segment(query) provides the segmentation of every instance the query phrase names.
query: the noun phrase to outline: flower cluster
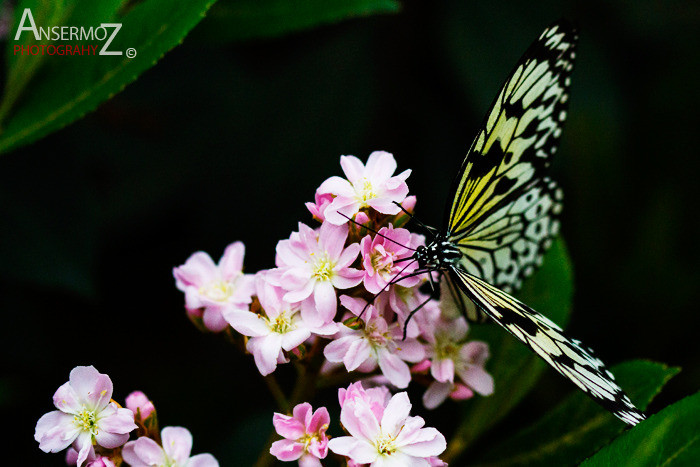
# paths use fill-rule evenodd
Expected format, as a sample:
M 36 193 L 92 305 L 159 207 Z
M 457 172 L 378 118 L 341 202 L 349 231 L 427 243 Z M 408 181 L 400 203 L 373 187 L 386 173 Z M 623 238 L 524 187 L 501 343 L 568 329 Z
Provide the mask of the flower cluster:
M 365 164 L 354 156 L 342 156 L 340 162 L 346 178 L 331 177 L 317 188 L 314 201 L 305 204 L 319 226 L 298 223 L 298 230 L 276 245 L 275 267 L 252 275 L 243 273 L 243 245 L 239 242 L 229 245 L 217 266 L 205 252 L 194 253 L 183 266 L 173 269 L 178 288 L 185 292 L 185 304 L 189 317 L 204 330 L 227 333 L 247 348 L 262 376 L 272 375 L 279 365 L 291 362 L 314 369 L 318 382 L 362 379 L 401 390 L 414 381 L 426 387 L 422 403 L 428 408 L 438 407 L 447 397 L 457 400 L 493 393 L 493 378 L 483 369 L 489 353 L 486 343 L 467 340 L 468 326 L 449 292 L 438 299 L 420 289 L 428 283 L 436 290 L 437 275 L 421 273 L 413 253 L 427 242 L 423 236 L 405 229 L 417 202 L 406 183 L 410 170 L 395 175 L 397 165 L 391 153 L 373 152 Z M 381 462 L 382 456 L 406 460 L 420 451 L 402 448 L 434 432 L 422 430 L 422 419 L 407 416 L 410 405 L 404 392 L 370 410 L 355 401 L 340 419 L 354 440 L 339 438 L 330 442 L 330 448 L 356 464 Z M 271 452 L 281 460 L 297 460 L 304 465 L 312 465 L 326 455 L 328 415 L 324 408 L 314 412 L 307 402 L 296 407 L 291 415 L 275 414 L 274 423 L 278 433 L 286 439 L 274 443 Z M 375 413 L 370 432 L 365 426 L 362 440 L 351 420 Z M 386 446 L 370 456 L 367 444 Z
M 203 332 L 224 333 L 250 353 L 283 412 L 274 414 L 273 425 L 282 439 L 271 444 L 270 453 L 282 461 L 297 461 L 304 466 L 319 465 L 331 450 L 350 465 L 444 465 L 437 457 L 446 448 L 445 437 L 434 428 L 424 428 L 424 419 L 410 415 L 411 405 L 406 392 L 390 393 L 408 387 L 412 381 L 425 387 L 423 406 L 434 409 L 448 398 L 460 400 L 494 392 L 493 378 L 483 369 L 490 352 L 486 343 L 467 340 L 468 324 L 445 286 L 439 299 L 433 297 L 439 286 L 439 274 L 421 272 L 414 253 L 426 243 L 425 237 L 405 229 L 417 202 L 406 184 L 410 169 L 395 176 L 397 165 L 391 153 L 373 152 L 365 164 L 353 156 L 342 156 L 340 162 L 346 178 L 330 177 L 317 188 L 314 202 L 305 204 L 318 225 L 298 224 L 298 230 L 277 244 L 274 268 L 247 275 L 243 271 L 245 247 L 240 241 L 229 244 L 217 265 L 206 252 L 196 252 L 172 272 L 178 289 L 184 292 L 187 315 Z M 123 408 L 112 399 L 112 381 L 92 367 L 77 367 L 53 397 L 57 410 L 44 415 L 37 423 L 35 438 L 44 452 L 67 450 L 66 462 L 80 466 L 119 466 L 123 461 L 133 466 L 214 466 L 218 463 L 209 453 L 190 457 L 192 437 L 184 427 L 167 427 L 159 432 L 154 404 L 140 391 L 130 394 Z M 326 407 L 314 411 L 309 403 L 316 389 L 352 382 L 347 389 L 339 389 L 340 421 L 348 435 L 331 439 L 326 434 L 331 420 Z M 289 399 L 272 375 L 282 365 L 294 361 L 299 376 Z
M 166 427 L 159 434 L 155 406 L 141 391 L 132 392 L 125 400 L 126 409 L 112 399 L 113 384 L 109 376 L 100 373 L 92 366 L 78 366 L 71 371 L 69 381 L 60 387 L 53 396 L 54 405 L 58 409 L 42 416 L 36 424 L 35 439 L 43 452 L 57 452 L 66 450 L 66 464 L 93 467 L 114 467 L 121 464 L 122 460 L 134 467 L 158 466 L 165 465 L 176 467 L 194 466 L 205 467 L 217 467 L 218 463 L 209 453 L 190 457 L 192 437 L 187 429 L 179 427 Z M 128 441 L 132 433 L 137 437 L 134 441 Z
M 292 416 L 275 413 L 273 420 L 275 431 L 285 439 L 274 442 L 269 452 L 283 462 L 298 460 L 303 467 L 320 466 L 320 460 L 326 457 L 329 449 L 336 454 L 345 457 L 348 465 L 438 466 L 444 464 L 436 457 L 446 449 L 446 439 L 434 428 L 423 428 L 425 421 L 420 417 L 409 415 L 412 406 L 405 391 L 392 396 L 385 385 L 365 390 L 360 382 L 351 384 L 347 389 L 339 388 L 340 420 L 348 435 L 330 439 L 325 434 L 330 421 L 327 409 L 322 407 L 313 412 L 310 404 L 305 403 L 295 406 Z
M 223 331 L 226 322 L 245 339 L 246 350 L 252 354 L 261 375 L 270 375 L 279 365 L 308 354 L 309 347 L 325 357 L 324 374 L 329 375 L 341 371 L 380 374 L 387 383 L 399 389 L 405 388 L 416 378 L 428 387 L 424 400 L 426 407 L 437 407 L 447 396 L 461 400 L 477 393 L 488 396 L 493 390 L 493 380 L 482 368 L 489 354 L 485 343 L 466 341 L 467 321 L 447 310 L 455 306 L 449 294 L 436 301 L 419 289 L 430 277 L 426 274 L 414 274 L 419 266 L 412 256 L 418 246 L 425 244 L 425 238 L 404 228 L 416 203 L 406 184 L 410 169 L 394 176 L 397 166 L 392 154 L 374 151 L 365 165 L 355 156 L 342 156 L 340 162 L 347 179 L 332 176 L 317 188 L 314 203 L 307 203 L 307 208 L 321 225 L 315 229 L 300 222 L 297 230 L 276 246 L 275 268 L 249 275 L 242 272 L 244 247 L 239 241 L 228 246 L 218 266 L 203 252 L 194 253 L 183 266 L 173 269 L 178 288 L 185 291 L 187 312 L 212 332 Z M 410 321 L 408 316 L 419 307 L 421 311 Z

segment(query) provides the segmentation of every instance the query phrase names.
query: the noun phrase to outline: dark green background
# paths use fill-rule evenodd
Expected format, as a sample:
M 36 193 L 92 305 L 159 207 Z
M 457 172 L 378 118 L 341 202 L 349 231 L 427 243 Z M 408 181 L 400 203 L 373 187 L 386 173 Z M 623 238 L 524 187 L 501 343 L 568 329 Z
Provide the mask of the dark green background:
M 211 451 L 224 465 L 247 464 L 267 438 L 273 406 L 250 358 L 238 354 L 220 338 L 199 334 L 184 316 L 182 293 L 176 290 L 170 270 L 200 248 L 218 259 L 227 243 L 240 239 L 247 245 L 246 268 L 250 272 L 273 266 L 275 243 L 296 229 L 296 221 L 312 222 L 303 204 L 326 177 L 340 174 L 339 155 L 352 153 L 364 160 L 373 149 L 394 152 L 400 169 L 413 168 L 408 187 L 418 196 L 417 214 L 428 224 L 438 225 L 451 179 L 495 93 L 522 52 L 546 25 L 564 15 L 580 24 L 581 41 L 573 81 L 569 119 L 553 171 L 566 193 L 563 233 L 574 262 L 576 293 L 570 333 L 592 347 L 610 364 L 633 358 L 648 358 L 684 367 L 653 406 L 653 411 L 698 389 L 700 382 L 697 319 L 700 275 L 698 212 L 698 34 L 700 9 L 696 3 L 643 1 L 607 2 L 407 2 L 399 15 L 354 20 L 280 38 L 240 44 L 217 44 L 206 41 L 206 21 L 180 46 L 128 88 L 86 118 L 34 144 L 0 157 L 0 272 L 2 371 L 0 382 L 0 415 L 11 435 L 4 439 L 3 463 L 10 465 L 62 465 L 63 455 L 43 455 L 32 438 L 36 419 L 53 408 L 50 397 L 74 366 L 92 364 L 113 378 L 117 400 L 140 388 L 156 402 L 162 425 L 186 425 L 194 435 L 196 452 Z M 509 431 L 526 423 L 574 388 L 549 370 L 534 392 L 497 431 Z M 450 404 L 427 416 L 429 423 L 449 433 L 456 420 Z M 329 391 L 321 399 L 335 408 L 335 395 Z M 418 407 L 421 390 L 411 392 Z M 279 373 L 286 383 L 288 367 Z

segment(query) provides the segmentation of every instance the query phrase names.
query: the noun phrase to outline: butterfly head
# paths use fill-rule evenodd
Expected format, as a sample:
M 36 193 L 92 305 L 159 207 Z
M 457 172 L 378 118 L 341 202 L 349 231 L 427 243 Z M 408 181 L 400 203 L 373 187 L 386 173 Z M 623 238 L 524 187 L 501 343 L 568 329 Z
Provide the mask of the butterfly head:
M 449 268 L 459 262 L 462 257 L 462 252 L 452 243 L 448 241 L 446 237 L 438 235 L 426 246 L 419 246 L 414 254 L 414 258 L 419 262 L 419 268 L 423 269 L 440 270 Z

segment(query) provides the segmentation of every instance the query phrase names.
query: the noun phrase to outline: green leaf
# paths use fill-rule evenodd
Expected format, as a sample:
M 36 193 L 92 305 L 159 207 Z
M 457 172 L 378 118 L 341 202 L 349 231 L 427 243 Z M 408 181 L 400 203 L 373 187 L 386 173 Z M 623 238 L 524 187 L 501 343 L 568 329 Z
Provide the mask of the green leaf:
M 637 467 L 652 466 L 695 466 L 700 465 L 700 391 L 664 409 L 617 438 L 581 465 L 586 467 L 607 466 L 633 466 Z
M 198 41 L 225 42 L 264 37 L 273 37 L 325 24 L 335 23 L 345 19 L 383 13 L 395 13 L 401 8 L 397 0 L 225 0 L 218 3 L 194 33 Z
M 495 390 L 492 396 L 475 398 L 467 402 L 462 414 L 462 422 L 449 446 L 444 458 L 448 461 L 453 460 L 482 434 L 500 420 L 532 389 L 546 364 L 529 349 L 497 325 L 472 326 L 471 339 L 488 341 L 492 356 L 487 363 L 487 368 L 494 378 Z M 522 289 L 517 295 L 522 301 L 562 326 L 567 324 L 573 293 L 573 274 L 568 255 L 563 240 L 556 240 L 546 255 L 541 269 L 525 282 Z
M 125 13 L 121 8 L 127 3 L 121 0 L 63 0 L 59 2 L 44 0 L 24 0 L 18 4 L 6 51 L 8 71 L 8 78 L 0 110 L 0 154 L 31 142 L 76 120 L 93 110 L 102 102 L 120 91 L 144 71 L 152 66 L 168 51 L 182 41 L 185 36 L 200 20 L 215 0 L 189 0 L 185 2 L 174 2 L 170 0 L 144 0 Z M 109 46 L 109 51 L 122 51 L 123 55 L 14 55 L 15 45 L 36 45 L 33 33 L 25 30 L 16 42 L 13 36 L 24 8 L 31 8 L 37 27 L 66 26 L 97 28 L 103 23 L 122 23 L 121 28 Z M 106 40 L 87 40 L 40 42 L 44 44 L 82 46 L 94 45 L 97 51 L 102 50 Z M 136 57 L 128 58 L 126 49 L 135 49 Z M 107 27 L 107 38 L 112 35 L 113 28 Z
M 531 465 L 554 465 L 577 464 L 603 446 L 616 436 L 625 428 L 625 424 L 602 408 L 581 391 L 576 391 L 551 411 L 521 432 L 491 448 L 483 457 L 475 460 L 475 464 L 498 466 Z M 610 368 L 618 382 L 625 390 L 637 407 L 644 410 L 661 389 L 681 369 L 654 362 L 637 360 L 620 364 Z

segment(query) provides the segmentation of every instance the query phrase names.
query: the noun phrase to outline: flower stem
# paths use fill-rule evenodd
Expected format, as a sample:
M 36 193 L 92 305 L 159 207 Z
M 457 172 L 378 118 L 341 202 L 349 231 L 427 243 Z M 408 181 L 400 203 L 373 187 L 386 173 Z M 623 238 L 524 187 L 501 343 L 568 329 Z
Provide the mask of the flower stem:
M 281 388 L 277 380 L 273 374 L 270 374 L 266 376 L 265 375 L 264 379 L 272 395 L 275 400 L 280 411 L 285 414 L 291 412 L 291 406 L 287 398 Z
M 300 402 L 310 400 L 314 396 L 316 389 L 316 381 L 318 377 L 323 360 L 323 355 L 318 352 L 309 352 L 310 359 L 307 361 L 295 362 L 295 366 L 297 371 L 297 376 L 293 390 L 289 399 L 285 397 L 277 381 L 272 374 L 265 377 L 267 384 L 281 409 L 285 413 L 291 413 L 292 408 Z M 260 454 L 255 464 L 256 467 L 266 467 L 274 465 L 276 460 L 269 452 L 271 445 L 278 437 L 277 432 L 273 429 L 267 442 Z

